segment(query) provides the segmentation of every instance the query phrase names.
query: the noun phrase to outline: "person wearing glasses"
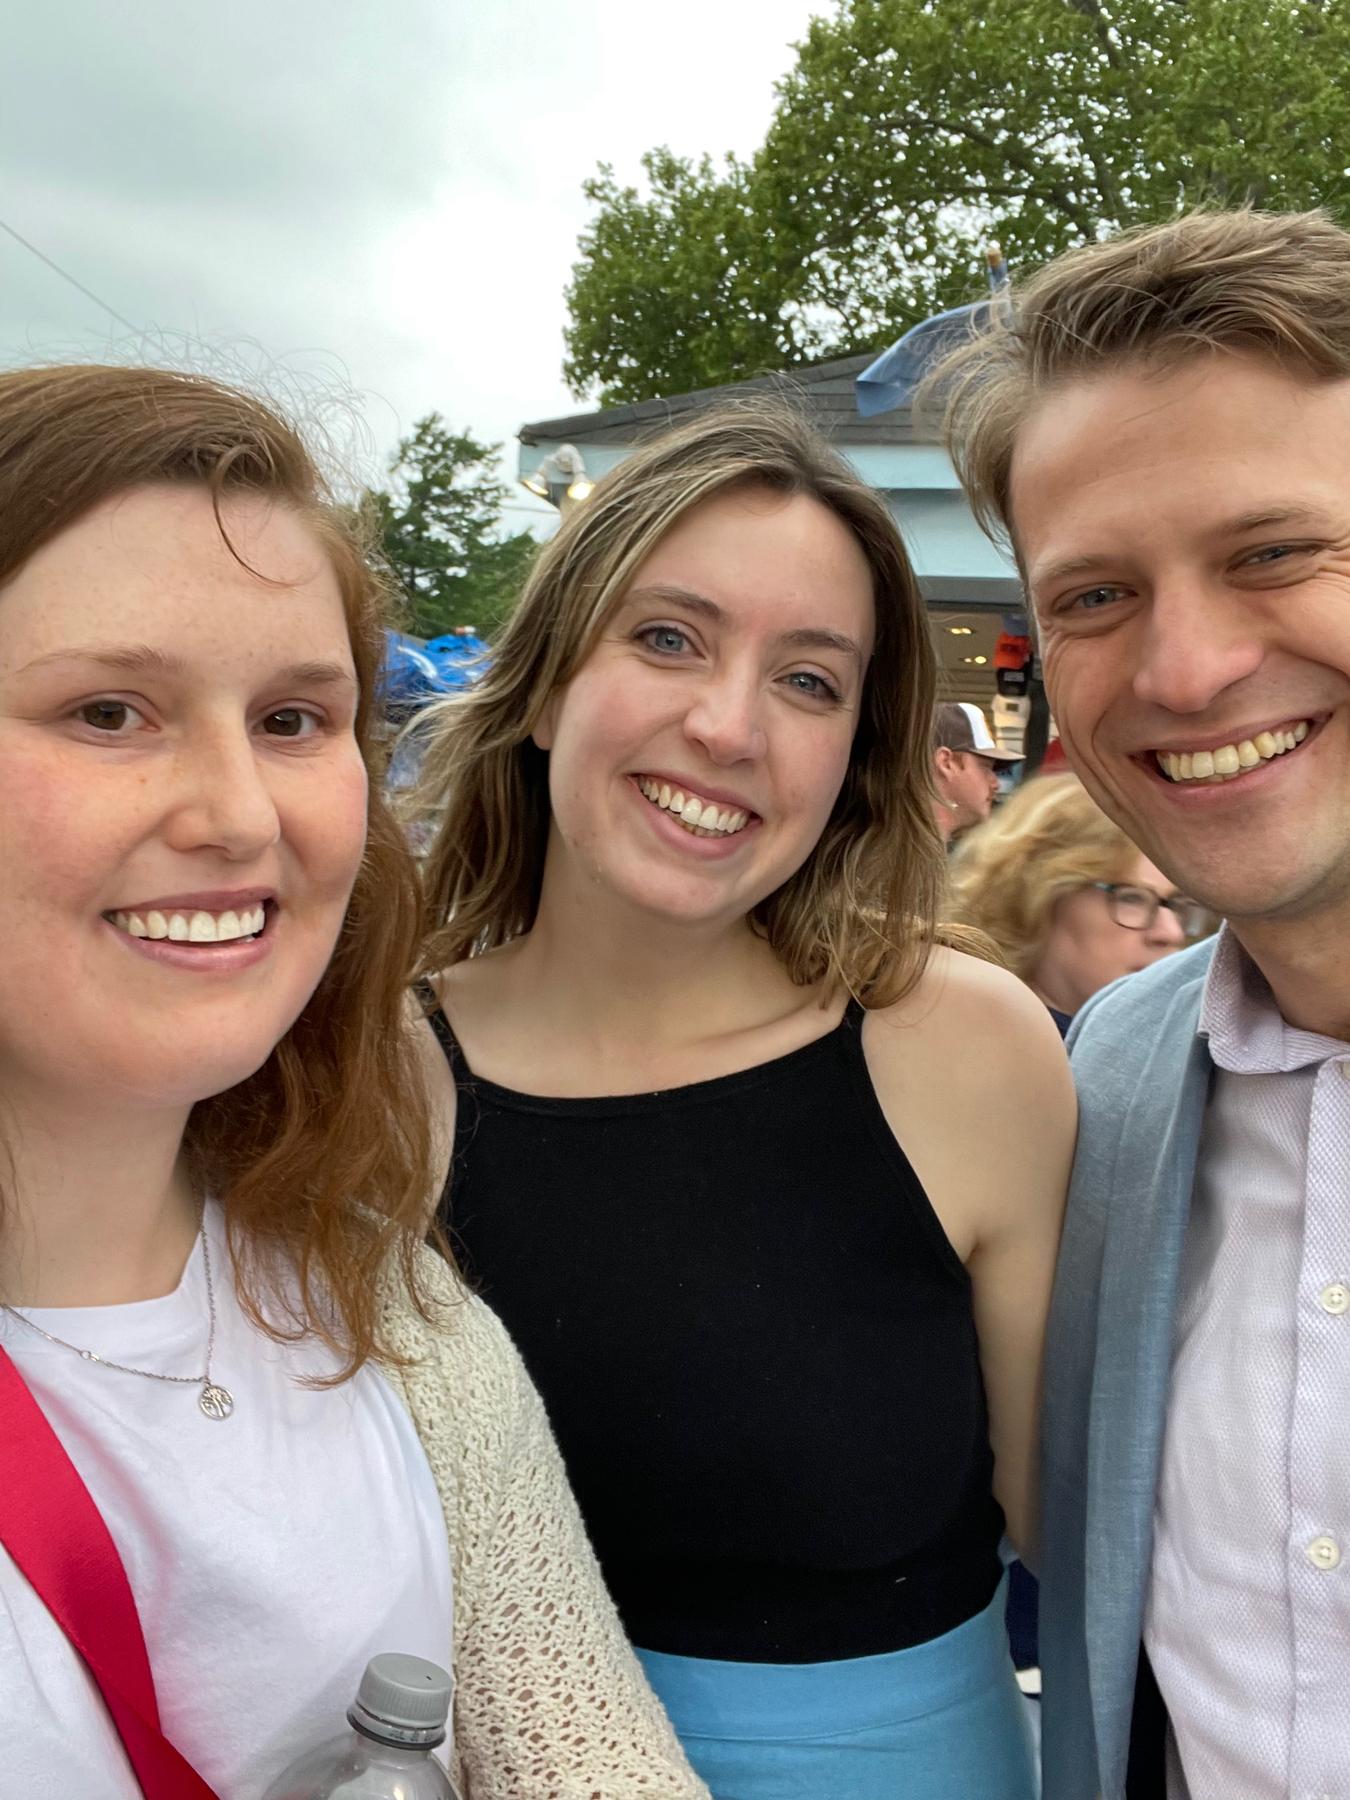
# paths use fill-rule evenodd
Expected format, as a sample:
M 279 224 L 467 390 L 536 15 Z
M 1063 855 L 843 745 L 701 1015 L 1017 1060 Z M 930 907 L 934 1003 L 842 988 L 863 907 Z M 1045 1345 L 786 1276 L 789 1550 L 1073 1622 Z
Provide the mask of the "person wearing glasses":
M 1209 917 L 1162 873 L 1094 803 L 1076 776 L 1067 773 L 1033 779 L 1018 790 L 989 821 L 967 834 L 955 850 L 950 874 L 956 919 L 986 931 L 1014 972 L 1045 1002 L 1062 1034 L 1076 1013 L 1095 993 L 1117 979 L 1143 969 L 1205 934 Z

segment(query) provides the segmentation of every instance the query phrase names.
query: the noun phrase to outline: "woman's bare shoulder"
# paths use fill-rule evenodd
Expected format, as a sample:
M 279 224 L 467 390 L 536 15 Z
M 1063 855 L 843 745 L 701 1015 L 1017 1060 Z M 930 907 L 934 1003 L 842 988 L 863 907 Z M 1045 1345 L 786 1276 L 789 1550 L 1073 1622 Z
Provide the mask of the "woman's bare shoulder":
M 935 945 L 915 986 L 901 1000 L 870 1015 L 902 1028 L 926 1029 L 944 1025 L 957 1030 L 977 1020 L 994 1018 L 1015 1028 L 1017 1020 L 1038 1035 L 1041 1022 L 1051 1025 L 1046 1008 L 1023 982 L 1004 967 L 955 948 Z
M 1023 1103 L 1031 1095 L 1056 1097 L 1059 1111 L 1071 1106 L 1071 1086 L 1061 1039 L 1047 1008 L 1020 980 L 1002 967 L 954 949 L 937 947 L 912 991 L 893 1005 L 868 1013 L 869 1058 L 876 1080 L 940 1081 L 948 1092 L 972 1103 L 1000 1110 Z
M 957 1251 L 966 1261 L 979 1247 L 1020 1231 L 1056 1237 L 1077 1123 L 1076 1102 L 1064 1048 L 1046 1006 L 1009 972 L 958 951 L 938 950 L 915 989 L 896 1005 L 868 1013 L 863 1040 L 869 1072 L 881 1110 L 909 1157 Z

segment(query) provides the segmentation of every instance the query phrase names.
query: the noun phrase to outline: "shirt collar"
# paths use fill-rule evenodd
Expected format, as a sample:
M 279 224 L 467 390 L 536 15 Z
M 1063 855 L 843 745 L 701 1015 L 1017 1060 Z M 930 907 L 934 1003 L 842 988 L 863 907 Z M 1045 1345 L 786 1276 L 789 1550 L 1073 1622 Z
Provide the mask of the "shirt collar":
M 1210 1055 L 1217 1066 L 1231 1072 L 1247 1074 L 1289 1072 L 1348 1053 L 1344 1042 L 1290 1026 L 1282 1017 L 1264 977 L 1225 922 L 1221 928 L 1204 987 L 1198 1029 L 1208 1040 Z

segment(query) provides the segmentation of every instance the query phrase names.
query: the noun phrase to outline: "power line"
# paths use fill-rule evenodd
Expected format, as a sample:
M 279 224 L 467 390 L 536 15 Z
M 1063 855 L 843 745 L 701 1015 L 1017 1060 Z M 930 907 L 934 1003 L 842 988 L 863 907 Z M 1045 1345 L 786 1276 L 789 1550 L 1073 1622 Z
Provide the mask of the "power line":
M 0 219 L 0 229 L 16 241 L 62 278 L 128 330 L 139 335 L 139 328 L 40 250 L 16 230 Z

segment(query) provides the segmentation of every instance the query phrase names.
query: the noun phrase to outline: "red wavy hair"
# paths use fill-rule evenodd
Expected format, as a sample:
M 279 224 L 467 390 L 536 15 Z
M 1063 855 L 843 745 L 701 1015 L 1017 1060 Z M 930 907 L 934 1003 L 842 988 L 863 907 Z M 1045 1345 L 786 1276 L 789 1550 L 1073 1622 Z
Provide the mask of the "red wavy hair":
M 206 486 L 217 508 L 226 495 L 258 495 L 295 509 L 324 547 L 340 586 L 361 695 L 354 730 L 371 778 L 368 843 L 334 956 L 312 999 L 260 1070 L 235 1088 L 196 1105 L 184 1144 L 199 1187 L 224 1202 L 239 1298 L 254 1321 L 280 1340 L 315 1332 L 344 1358 L 336 1382 L 348 1378 L 371 1354 L 394 1358 L 379 1334 L 379 1291 L 392 1260 L 424 1316 L 428 1306 L 413 1260 L 427 1227 L 432 1194 L 429 1120 L 405 1004 L 418 946 L 420 908 L 415 867 L 383 796 L 375 701 L 388 593 L 348 515 L 337 508 L 313 458 L 293 426 L 256 398 L 201 376 L 141 368 L 67 365 L 0 373 L 0 587 L 42 546 L 107 498 L 144 484 L 189 482 Z M 288 1264 L 299 1274 L 298 1297 L 281 1309 L 280 1271 Z

